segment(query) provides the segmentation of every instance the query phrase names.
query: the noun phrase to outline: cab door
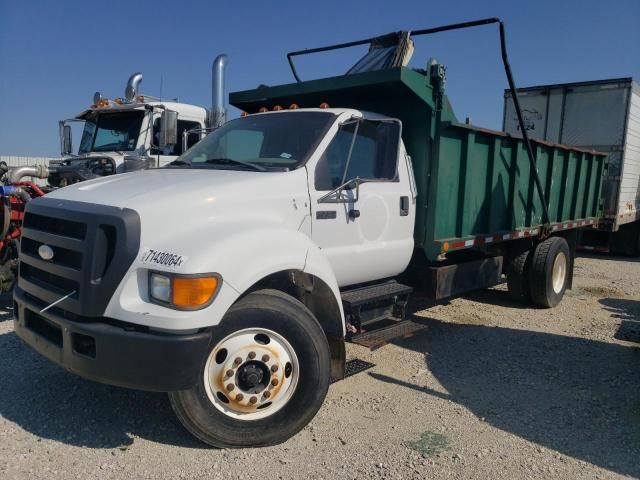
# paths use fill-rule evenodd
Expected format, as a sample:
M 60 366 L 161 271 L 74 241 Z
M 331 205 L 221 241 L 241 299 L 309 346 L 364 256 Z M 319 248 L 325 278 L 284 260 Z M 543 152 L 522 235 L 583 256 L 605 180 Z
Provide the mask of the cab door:
M 341 125 L 315 166 L 311 166 L 309 174 L 312 217 L 312 237 L 330 262 L 340 287 L 394 276 L 402 272 L 408 264 L 413 250 L 413 237 L 415 197 L 409 172 L 409 161 L 401 141 L 401 124 L 398 120 L 352 118 Z

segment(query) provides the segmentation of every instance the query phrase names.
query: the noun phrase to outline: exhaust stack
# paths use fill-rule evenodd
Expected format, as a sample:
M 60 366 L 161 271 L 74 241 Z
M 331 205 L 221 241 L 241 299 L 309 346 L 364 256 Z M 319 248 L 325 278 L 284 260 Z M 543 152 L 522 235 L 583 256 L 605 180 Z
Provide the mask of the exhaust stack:
M 217 128 L 223 125 L 226 120 L 226 111 L 224 94 L 225 88 L 225 72 L 228 61 L 228 56 L 225 54 L 221 54 L 216 57 L 212 65 L 212 105 L 211 110 L 209 113 L 209 127 L 213 128 Z
M 138 93 L 139 84 L 140 84 L 143 78 L 142 73 L 139 72 L 132 74 L 128 81 L 125 90 L 125 101 L 128 103 L 133 103 Z

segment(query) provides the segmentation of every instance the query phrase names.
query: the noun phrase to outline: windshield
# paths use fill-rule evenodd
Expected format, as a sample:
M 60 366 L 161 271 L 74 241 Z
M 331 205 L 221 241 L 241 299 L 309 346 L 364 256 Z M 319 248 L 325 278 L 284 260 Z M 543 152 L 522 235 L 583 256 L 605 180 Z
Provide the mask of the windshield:
M 268 170 L 292 170 L 305 163 L 309 156 L 332 122 L 334 115 L 328 112 L 284 112 L 275 114 L 252 115 L 232 120 L 210 134 L 173 162 L 172 167 L 250 169 L 263 171 Z
M 142 120 L 144 115 L 144 111 L 128 111 L 124 112 L 107 112 L 98 113 L 85 117 L 85 125 L 79 149 L 79 154 L 91 152 L 120 151 L 131 151 L 136 148 Z

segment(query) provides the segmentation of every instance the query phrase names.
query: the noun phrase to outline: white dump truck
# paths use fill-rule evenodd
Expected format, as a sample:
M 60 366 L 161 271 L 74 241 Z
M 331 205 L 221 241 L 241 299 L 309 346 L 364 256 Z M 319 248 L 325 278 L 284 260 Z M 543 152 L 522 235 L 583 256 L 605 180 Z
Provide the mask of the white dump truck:
M 491 19 L 420 31 L 400 32 L 314 51 L 369 44 L 369 51 L 346 75 L 302 82 L 291 64 L 297 83 L 236 92 L 229 99 L 244 115 L 223 125 L 165 167 L 92 180 L 66 187 L 29 203 L 25 214 L 18 283 L 14 292 L 17 334 L 31 347 L 52 361 L 85 378 L 131 388 L 169 392 L 171 404 L 180 421 L 196 438 L 218 447 L 266 446 L 289 439 L 312 419 L 324 401 L 331 379 L 345 378 L 345 339 L 371 347 L 425 329 L 424 324 L 403 318 L 413 284 L 437 301 L 477 288 L 495 285 L 506 275 L 513 299 L 543 307 L 555 307 L 571 285 L 576 227 L 597 223 L 599 197 L 606 156 L 597 152 L 519 138 L 458 122 L 445 92 L 446 68 L 434 60 L 418 70 L 405 67 L 414 47 L 410 36 L 500 22 L 505 71 L 511 84 L 501 21 Z M 546 178 L 560 176 L 568 164 L 582 167 L 566 181 L 545 190 Z

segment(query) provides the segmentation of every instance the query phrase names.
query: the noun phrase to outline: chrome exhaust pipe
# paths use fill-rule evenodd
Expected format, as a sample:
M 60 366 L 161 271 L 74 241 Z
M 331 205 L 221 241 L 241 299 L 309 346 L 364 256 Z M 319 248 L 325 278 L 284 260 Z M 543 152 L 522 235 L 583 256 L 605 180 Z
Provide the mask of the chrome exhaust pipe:
M 209 127 L 213 128 L 217 128 L 223 125 L 226 120 L 226 112 L 224 92 L 225 90 L 225 80 L 226 66 L 228 62 L 228 56 L 225 54 L 221 54 L 216 57 L 212 65 L 212 103 L 209 122 Z
M 42 179 L 46 179 L 49 175 L 49 170 L 48 166 L 44 165 L 36 165 L 34 166 L 30 166 L 11 168 L 9 170 L 7 179 L 9 183 L 18 183 L 24 177 L 33 177 Z
M 128 103 L 134 103 L 135 99 L 138 94 L 138 89 L 141 82 L 143 78 L 142 73 L 139 72 L 132 74 L 128 81 L 125 90 L 125 101 Z

